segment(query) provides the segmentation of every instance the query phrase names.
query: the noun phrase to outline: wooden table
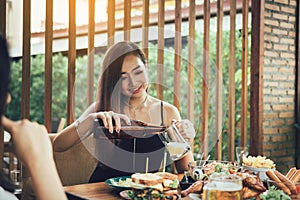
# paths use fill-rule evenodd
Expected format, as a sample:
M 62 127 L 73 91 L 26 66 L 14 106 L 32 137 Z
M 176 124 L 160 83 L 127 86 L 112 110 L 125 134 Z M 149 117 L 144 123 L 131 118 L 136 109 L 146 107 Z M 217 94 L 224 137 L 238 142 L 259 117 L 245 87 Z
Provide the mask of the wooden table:
M 69 200 L 83 200 L 87 199 L 92 200 L 109 200 L 122 199 L 119 194 L 120 191 L 118 191 L 109 186 L 104 183 L 106 182 L 101 182 L 97 183 L 81 184 L 77 185 L 69 186 L 64 187 L 64 188 Z M 187 197 L 186 197 L 182 199 L 185 200 L 191 200 L 191 198 Z
M 119 191 L 116 190 L 109 186 L 104 183 L 106 182 L 101 182 L 97 183 L 81 184 L 77 185 L 69 186 L 64 187 L 66 193 L 68 197 L 68 199 L 75 200 L 89 199 L 98 200 L 102 199 L 109 200 L 122 199 L 119 194 Z

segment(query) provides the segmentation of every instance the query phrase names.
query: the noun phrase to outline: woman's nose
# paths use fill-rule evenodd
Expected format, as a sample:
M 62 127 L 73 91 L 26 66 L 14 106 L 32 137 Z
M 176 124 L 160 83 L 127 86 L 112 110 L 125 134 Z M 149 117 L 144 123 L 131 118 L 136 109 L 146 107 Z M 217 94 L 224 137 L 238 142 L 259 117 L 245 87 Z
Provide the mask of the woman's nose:
M 134 75 L 130 74 L 129 73 L 128 78 L 129 82 L 127 83 L 131 86 L 133 86 L 135 82 L 135 80 Z

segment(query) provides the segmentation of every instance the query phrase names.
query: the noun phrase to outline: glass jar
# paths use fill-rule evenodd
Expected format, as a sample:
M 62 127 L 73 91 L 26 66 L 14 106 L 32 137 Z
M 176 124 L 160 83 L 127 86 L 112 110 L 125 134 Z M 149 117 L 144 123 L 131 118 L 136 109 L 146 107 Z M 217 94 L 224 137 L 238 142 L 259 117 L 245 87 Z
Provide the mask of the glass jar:
M 202 200 L 242 200 L 242 181 L 241 177 L 232 174 L 220 173 L 215 173 L 210 176 L 209 175 L 208 183 L 204 186 L 203 191 Z

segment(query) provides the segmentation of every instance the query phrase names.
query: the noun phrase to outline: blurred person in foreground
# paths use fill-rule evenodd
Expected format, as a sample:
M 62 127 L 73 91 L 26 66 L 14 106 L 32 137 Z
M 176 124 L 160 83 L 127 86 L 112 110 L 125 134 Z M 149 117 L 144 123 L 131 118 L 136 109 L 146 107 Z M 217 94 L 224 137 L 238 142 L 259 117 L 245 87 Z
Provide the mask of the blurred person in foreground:
M 37 123 L 33 123 L 26 119 L 19 121 L 12 121 L 4 116 L 5 107 L 10 101 L 9 87 L 10 79 L 10 62 L 6 40 L 0 33 L 0 113 L 0 125 L 11 134 L 12 138 L 13 150 L 18 159 L 22 162 L 29 171 L 33 181 L 34 189 L 38 199 L 45 200 L 49 199 L 50 200 L 57 199 L 62 200 L 67 199 L 63 189 L 63 187 L 59 177 L 57 171 L 53 158 L 52 144 L 47 134 L 47 130 L 44 126 Z M 0 199 L 11 200 L 18 198 L 13 193 L 15 188 L 3 171 L 0 171 Z

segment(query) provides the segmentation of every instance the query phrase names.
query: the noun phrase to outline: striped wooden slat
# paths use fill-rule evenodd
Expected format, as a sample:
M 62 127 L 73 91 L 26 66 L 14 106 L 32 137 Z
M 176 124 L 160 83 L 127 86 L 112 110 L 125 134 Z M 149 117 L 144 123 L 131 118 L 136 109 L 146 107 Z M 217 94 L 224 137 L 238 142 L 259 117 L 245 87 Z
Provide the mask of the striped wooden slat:
M 131 0 L 124 0 L 124 29 L 123 27 L 124 33 L 124 40 L 129 41 L 130 41 L 130 37 L 131 21 Z
M 215 151 L 216 152 L 216 156 L 215 156 L 217 160 L 222 160 L 222 135 L 223 109 L 222 104 L 223 98 L 223 80 L 222 59 L 222 34 L 223 28 L 222 30 L 223 22 L 223 0 L 218 0 L 217 3 L 218 7 L 217 12 L 217 33 L 216 60 L 216 69 L 217 67 L 216 74 L 216 138 L 218 138 Z
M 248 138 L 247 136 L 247 132 L 248 122 L 247 124 L 248 116 L 247 118 L 248 112 L 248 62 L 248 19 L 249 1 L 247 0 L 243 0 L 242 14 L 243 18 L 242 36 L 242 95 L 241 116 L 241 146 L 247 146 L 247 142 Z
M 93 103 L 94 101 L 94 58 L 95 50 L 94 46 L 95 30 L 95 0 L 89 0 L 89 15 L 88 34 L 88 57 L 87 84 L 87 104 L 89 105 Z
M 251 50 L 251 83 L 250 96 L 251 94 L 250 103 L 251 107 L 250 112 L 250 147 L 256 147 L 254 148 L 250 148 L 250 155 L 262 155 L 263 151 L 263 98 L 263 83 L 264 53 L 264 9 L 265 1 L 264 0 L 260 1 L 254 1 L 252 4 L 252 10 L 256 10 L 252 14 L 252 30 L 251 39 L 252 43 Z
M 175 52 L 174 63 L 174 91 L 173 102 L 174 106 L 178 108 L 179 111 L 180 109 L 180 81 L 181 61 L 181 51 L 182 47 L 181 28 L 182 24 L 181 13 L 181 0 L 176 0 L 175 3 L 175 35 L 174 48 Z
M 209 117 L 208 113 L 209 105 L 209 101 L 208 97 L 209 91 L 208 92 L 209 86 L 209 57 L 210 59 L 209 52 L 209 43 L 210 23 L 210 0 L 204 0 L 204 24 L 203 51 L 203 70 L 202 75 L 203 73 L 202 84 L 202 136 L 201 140 L 203 145 L 202 146 L 202 150 L 204 154 L 205 159 L 208 155 L 208 125 Z
M 189 3 L 189 30 L 188 49 L 188 84 L 189 82 L 188 89 L 188 93 L 187 97 L 188 103 L 187 102 L 188 108 L 187 113 L 187 117 L 193 124 L 194 122 L 194 82 L 195 54 L 195 25 L 196 21 L 195 8 L 195 0 L 190 0 Z
M 235 133 L 235 81 L 235 71 L 236 67 L 235 50 L 235 43 L 236 13 L 236 0 L 231 0 L 230 3 L 230 48 L 229 79 L 229 98 L 228 102 L 229 104 L 228 119 L 229 126 L 228 130 L 229 132 L 228 145 L 228 156 L 230 161 L 234 161 Z
M 149 0 L 143 0 L 143 10 L 142 27 L 142 48 L 144 53 L 146 57 L 147 59 L 148 57 L 148 51 L 149 33 L 149 9 L 150 5 L 149 4 Z
M 164 72 L 164 66 L 163 68 L 164 62 L 164 23 L 165 13 L 164 15 L 165 9 L 165 0 L 162 0 L 158 2 L 158 42 L 157 69 L 157 97 L 162 100 L 163 100 L 163 96 Z
M 69 1 L 69 36 L 68 41 L 69 39 L 68 58 L 68 93 L 67 114 L 67 123 L 70 124 L 74 121 L 74 114 L 75 94 L 75 78 L 76 52 L 76 1 L 70 0 Z
M 115 25 L 115 0 L 108 0 L 107 13 L 108 17 L 107 24 L 107 31 L 108 41 L 107 46 L 109 47 L 114 44 Z
M 29 118 L 30 112 L 30 66 L 31 46 L 31 31 L 30 26 L 31 28 L 31 0 L 24 0 L 23 3 L 23 39 L 22 60 L 22 98 L 21 113 L 21 117 L 24 118 Z
M 53 43 L 52 45 L 53 37 L 53 0 L 46 0 L 46 20 L 45 41 L 45 65 L 44 84 L 45 82 L 44 89 L 44 123 L 49 133 L 52 132 L 52 57 Z

